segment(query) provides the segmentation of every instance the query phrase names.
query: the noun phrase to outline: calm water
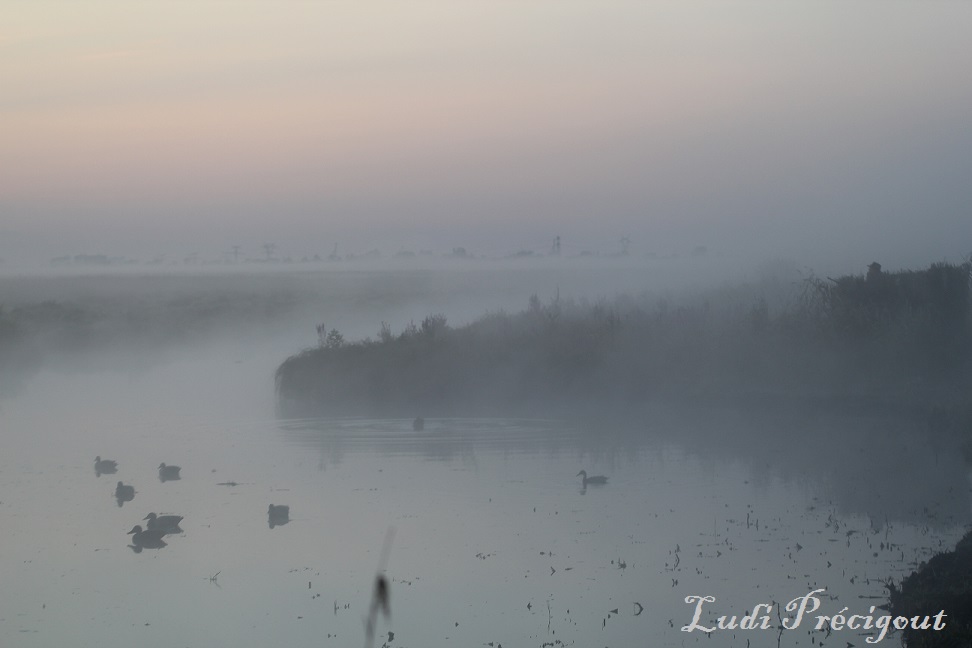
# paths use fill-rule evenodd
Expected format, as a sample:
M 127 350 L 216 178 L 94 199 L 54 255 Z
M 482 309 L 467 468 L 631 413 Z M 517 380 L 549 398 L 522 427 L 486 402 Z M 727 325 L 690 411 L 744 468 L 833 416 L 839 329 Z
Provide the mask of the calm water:
M 678 631 L 691 620 L 690 594 L 716 596 L 715 613 L 744 615 L 756 602 L 786 602 L 813 589 L 828 588 L 823 613 L 865 613 L 885 593 L 883 582 L 956 541 L 968 519 L 967 485 L 949 495 L 944 521 L 928 501 L 927 519 L 875 519 L 849 497 L 834 499 L 832 466 L 804 472 L 769 467 L 755 449 L 704 452 L 668 414 L 633 426 L 623 434 L 557 420 L 428 420 L 424 432 L 413 432 L 410 420 L 274 420 L 271 371 L 287 350 L 226 345 L 197 349 L 135 373 L 40 373 L 0 409 L 0 575 L 0 643 L 4 646 L 363 646 L 363 624 L 386 537 L 393 530 L 387 561 L 392 617 L 379 623 L 376 646 L 521 646 L 776 645 L 777 632 L 718 631 L 711 637 Z M 132 552 L 126 532 L 149 512 L 183 515 L 183 533 L 168 537 L 166 548 Z M 781 645 L 865 645 L 857 632 L 815 633 L 785 632 Z M 270 529 L 266 513 L 269 503 L 290 505 L 290 523 Z M 182 480 L 160 483 L 156 469 L 160 462 L 182 466 Z M 135 499 L 119 507 L 113 496 L 118 479 L 136 487 Z M 118 460 L 118 474 L 95 476 L 94 455 Z M 580 469 L 610 477 L 607 485 L 581 488 Z

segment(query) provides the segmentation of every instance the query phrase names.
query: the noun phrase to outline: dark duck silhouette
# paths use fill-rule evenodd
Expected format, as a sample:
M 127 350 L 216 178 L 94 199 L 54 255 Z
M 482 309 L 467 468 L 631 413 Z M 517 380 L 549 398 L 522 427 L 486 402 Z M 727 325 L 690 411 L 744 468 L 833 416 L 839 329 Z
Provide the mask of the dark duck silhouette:
M 589 485 L 602 485 L 607 484 L 608 478 L 604 476 L 593 476 L 589 477 L 584 469 L 576 475 L 583 477 L 582 487 L 585 488 Z
M 170 466 L 162 462 L 159 466 L 159 479 L 163 482 L 167 481 L 180 480 L 181 478 L 180 474 L 181 468 L 177 466 Z
M 184 518 L 181 516 L 170 515 L 158 516 L 153 512 L 147 515 L 143 520 L 147 521 L 147 529 L 150 531 L 161 530 L 166 534 L 181 533 L 180 523 Z
M 283 505 L 278 505 L 270 504 L 268 510 L 268 520 L 269 526 L 272 530 L 276 526 L 280 526 L 289 523 L 289 506 Z
M 424 430 L 425 422 L 424 417 L 418 416 L 413 422 L 412 426 L 414 431 L 420 431 Z
M 161 548 L 167 546 L 163 539 L 165 532 L 162 530 L 143 530 L 141 526 L 137 525 L 127 534 L 132 535 L 132 544 L 134 547 L 149 548 Z
M 123 482 L 119 481 L 116 486 L 115 495 L 119 508 L 126 502 L 129 502 L 133 500 L 135 495 L 135 490 L 133 486 L 129 485 L 124 485 Z
M 117 472 L 117 462 L 113 460 L 102 460 L 100 456 L 96 456 L 95 463 L 95 468 L 96 476 L 100 476 L 102 474 L 113 474 Z

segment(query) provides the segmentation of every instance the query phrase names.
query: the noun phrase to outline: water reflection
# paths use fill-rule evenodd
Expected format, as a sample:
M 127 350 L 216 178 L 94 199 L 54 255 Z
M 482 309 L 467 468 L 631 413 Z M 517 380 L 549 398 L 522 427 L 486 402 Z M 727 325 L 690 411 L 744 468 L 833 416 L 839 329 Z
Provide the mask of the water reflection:
M 321 468 L 325 457 L 333 465 L 340 465 L 346 452 L 377 452 L 386 456 L 420 456 L 427 459 L 444 462 L 459 459 L 471 466 L 476 465 L 476 452 L 494 450 L 509 453 L 567 450 L 578 445 L 586 435 L 582 427 L 544 419 L 496 418 L 448 418 L 422 419 L 422 430 L 410 430 L 415 421 L 407 419 L 340 418 L 285 420 L 278 423 L 288 440 L 316 450 L 321 456 Z
M 279 424 L 290 441 L 312 448 L 333 465 L 339 466 L 348 452 L 374 452 L 384 456 L 417 456 L 436 461 L 459 460 L 473 468 L 482 452 L 542 454 L 572 453 L 581 461 L 608 466 L 635 461 L 668 445 L 700 460 L 709 472 L 735 463 L 745 466 L 754 487 L 765 488 L 777 478 L 809 484 L 844 514 L 865 516 L 880 527 L 887 521 L 942 528 L 972 522 L 972 504 L 969 497 L 970 467 L 965 463 L 957 441 L 945 451 L 926 442 L 926 420 L 919 418 L 864 416 L 829 416 L 816 412 L 797 412 L 788 415 L 743 413 L 737 410 L 657 409 L 638 423 L 624 420 L 612 426 L 599 422 L 589 430 L 582 421 L 570 422 L 514 419 L 427 419 L 423 431 L 408 432 L 408 421 L 381 419 L 344 419 L 284 421 Z
M 728 463 L 739 462 L 746 466 L 756 485 L 766 485 L 776 477 L 808 484 L 818 490 L 821 499 L 830 503 L 842 514 L 865 516 L 879 529 L 887 523 L 902 523 L 939 529 L 972 522 L 969 493 L 969 466 L 964 462 L 957 443 L 947 453 L 927 442 L 927 421 L 922 417 L 829 415 L 815 410 L 781 414 L 758 414 L 735 411 L 682 413 L 677 424 L 677 442 L 689 452 L 703 458 L 712 470 Z
M 118 481 L 115 492 L 115 496 L 118 507 L 122 507 L 125 502 L 129 502 L 133 500 L 135 496 L 135 490 L 133 486 L 129 485 L 125 485 L 122 481 Z

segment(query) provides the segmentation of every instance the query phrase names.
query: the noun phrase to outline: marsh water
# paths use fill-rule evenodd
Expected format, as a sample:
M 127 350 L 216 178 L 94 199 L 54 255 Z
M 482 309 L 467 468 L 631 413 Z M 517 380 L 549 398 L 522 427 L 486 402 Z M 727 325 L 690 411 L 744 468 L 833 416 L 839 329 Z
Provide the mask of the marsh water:
M 925 559 L 955 545 L 970 517 L 968 473 L 960 458 L 922 443 L 921 422 L 861 417 L 780 415 L 753 419 L 730 412 L 651 407 L 636 419 L 426 419 L 424 430 L 414 431 L 411 419 L 276 419 L 272 371 L 296 347 L 289 337 L 241 338 L 171 348 L 149 364 L 42 368 L 0 404 L 0 644 L 7 646 L 362 646 L 376 572 L 383 568 L 390 585 L 391 616 L 378 621 L 375 646 L 466 646 L 831 645 L 864 644 L 864 631 L 789 631 L 767 630 L 680 631 L 693 617 L 686 595 L 714 596 L 701 621 L 712 626 L 717 616 L 749 614 L 756 603 L 783 604 L 823 587 L 821 614 L 863 614 L 885 602 L 887 579 L 898 581 Z M 165 548 L 134 550 L 129 530 L 149 513 L 183 515 L 182 532 L 166 536 Z M 268 505 L 289 505 L 289 522 L 270 527 Z M 117 474 L 95 474 L 95 455 L 118 461 Z M 118 480 L 135 487 L 135 499 L 119 504 L 114 493 Z M 181 480 L 160 482 L 158 465 L 180 465 Z M 584 486 L 580 472 L 608 477 L 607 483 Z

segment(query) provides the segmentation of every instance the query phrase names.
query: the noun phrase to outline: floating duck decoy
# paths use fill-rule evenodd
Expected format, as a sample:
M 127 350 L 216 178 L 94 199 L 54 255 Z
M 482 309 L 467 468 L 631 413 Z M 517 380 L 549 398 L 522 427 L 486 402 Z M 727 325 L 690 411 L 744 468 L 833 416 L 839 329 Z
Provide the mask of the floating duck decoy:
M 117 472 L 117 462 L 113 460 L 102 460 L 100 456 L 96 456 L 95 463 L 95 471 L 97 476 L 104 474 L 113 474 Z
M 268 510 L 268 518 L 269 526 L 272 530 L 276 526 L 287 524 L 289 521 L 289 506 L 283 505 L 276 505 L 270 504 Z
M 159 478 L 161 482 L 176 480 L 181 480 L 180 474 L 181 468 L 177 466 L 170 466 L 162 462 L 159 466 Z
M 424 430 L 425 421 L 423 417 L 419 416 L 414 419 L 412 426 L 414 431 L 420 431 Z
M 181 533 L 180 523 L 184 518 L 181 516 L 170 515 L 158 516 L 153 512 L 142 519 L 147 521 L 147 529 L 150 531 L 161 530 L 166 534 Z
M 120 480 L 117 484 L 115 492 L 115 497 L 120 508 L 124 502 L 128 502 L 133 500 L 135 495 L 135 490 L 133 486 L 129 485 L 125 485 Z
M 583 476 L 583 487 L 585 488 L 589 485 L 602 485 L 607 483 L 608 478 L 604 476 L 593 476 L 589 477 L 584 469 L 577 474 L 577 476 Z
M 161 548 L 167 545 L 163 540 L 165 532 L 161 530 L 143 530 L 141 526 L 137 525 L 127 534 L 132 535 L 132 544 L 137 547 L 150 548 Z

